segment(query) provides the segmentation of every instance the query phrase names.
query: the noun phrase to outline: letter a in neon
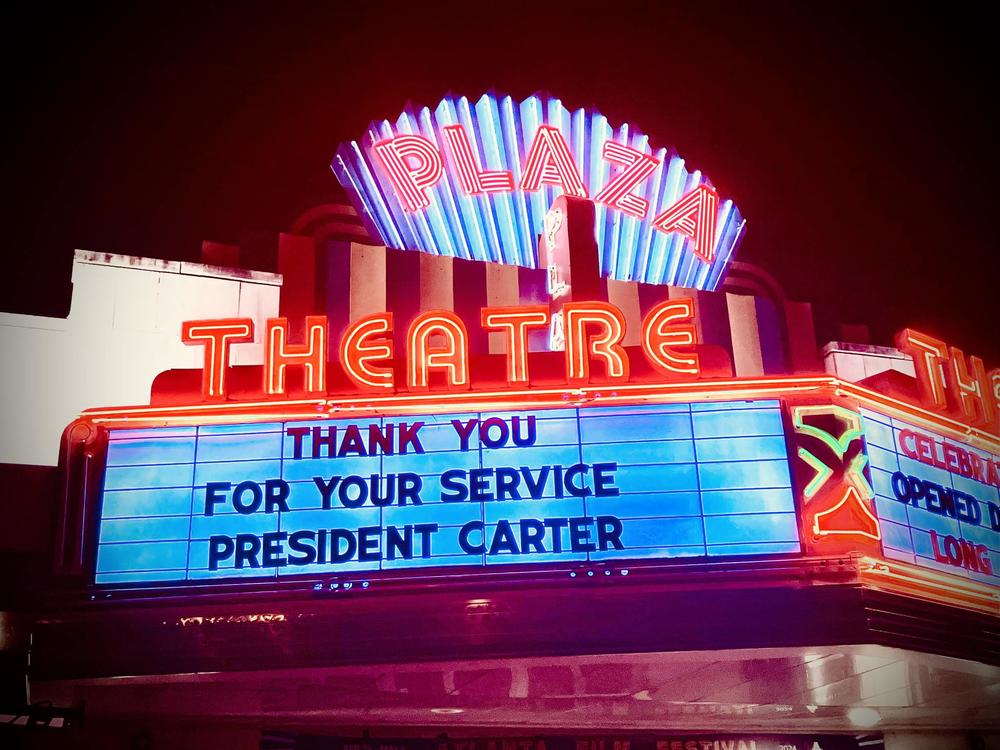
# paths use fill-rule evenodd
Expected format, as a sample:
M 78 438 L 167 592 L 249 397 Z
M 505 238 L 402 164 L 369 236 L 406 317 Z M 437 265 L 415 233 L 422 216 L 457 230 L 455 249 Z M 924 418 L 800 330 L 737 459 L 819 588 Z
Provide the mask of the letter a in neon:
M 653 221 L 654 228 L 664 233 L 677 232 L 694 240 L 694 254 L 709 264 L 714 259 L 716 239 L 716 219 L 719 200 L 718 193 L 710 186 L 702 184 L 683 196 L 676 202 L 658 215 Z

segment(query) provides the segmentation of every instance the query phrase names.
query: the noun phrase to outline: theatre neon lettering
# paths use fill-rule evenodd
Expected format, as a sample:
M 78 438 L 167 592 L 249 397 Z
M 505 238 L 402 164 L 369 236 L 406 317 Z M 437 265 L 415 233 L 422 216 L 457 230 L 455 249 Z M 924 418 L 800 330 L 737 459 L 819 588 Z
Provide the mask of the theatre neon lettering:
M 969 424 L 1000 430 L 1000 369 L 986 370 L 983 360 L 976 356 L 966 357 L 961 350 L 931 336 L 912 329 L 906 329 L 897 334 L 897 347 L 912 357 L 922 402 L 930 410 L 953 414 Z
M 468 331 L 465 322 L 452 311 L 428 311 L 417 316 L 406 329 L 406 383 L 397 383 L 391 364 L 395 353 L 391 336 L 395 322 L 391 311 L 363 317 L 348 326 L 337 348 L 344 373 L 357 389 L 370 392 L 425 391 L 433 387 L 449 390 L 465 390 L 471 387 Z M 564 379 L 568 385 L 628 381 L 630 371 L 629 353 L 622 344 L 626 331 L 626 319 L 619 307 L 603 302 L 575 302 L 564 305 L 558 314 L 563 317 L 566 334 Z M 289 343 L 289 321 L 282 317 L 266 321 L 262 392 L 269 397 L 287 394 L 286 371 L 291 367 L 302 368 L 304 392 L 314 394 L 327 392 L 328 323 L 326 316 L 306 316 L 304 343 Z M 650 310 L 642 323 L 642 353 L 652 369 L 665 376 L 695 378 L 702 372 L 698 354 L 695 350 L 694 307 L 692 299 L 680 298 L 660 303 Z M 232 345 L 253 340 L 254 322 L 252 318 L 188 321 L 182 325 L 182 342 L 204 348 L 202 396 L 207 401 L 227 398 L 227 372 Z M 485 330 L 503 334 L 506 342 L 506 384 L 523 386 L 529 382 L 528 329 L 549 327 L 551 314 L 546 306 L 483 307 L 480 322 Z

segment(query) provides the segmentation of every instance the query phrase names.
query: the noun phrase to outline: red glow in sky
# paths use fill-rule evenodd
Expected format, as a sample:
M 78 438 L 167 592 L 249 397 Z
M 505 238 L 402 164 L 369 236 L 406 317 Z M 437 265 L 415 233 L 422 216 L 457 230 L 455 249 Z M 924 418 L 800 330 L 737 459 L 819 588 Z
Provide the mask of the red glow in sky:
M 6 249 L 16 267 L 0 309 L 65 315 L 73 248 L 196 260 L 202 239 L 240 244 L 257 233 L 284 230 L 298 213 L 338 188 L 328 165 L 338 141 L 354 137 L 373 119 L 397 113 L 407 100 L 435 103 L 448 91 L 475 96 L 492 87 L 521 96 L 546 88 L 572 107 L 595 105 L 614 122 L 635 122 L 657 143 L 672 144 L 739 205 L 749 224 L 739 258 L 764 266 L 782 281 L 790 297 L 826 305 L 836 321 L 872 323 L 877 343 L 890 344 L 889 332 L 912 325 L 997 363 L 993 198 L 990 182 L 998 161 L 989 66 L 990 25 L 967 14 L 962 19 L 930 18 L 901 7 L 811 9 L 795 4 L 760 7 L 629 4 L 609 23 L 609 5 L 491 4 L 449 6 L 316 3 L 279 11 L 276 6 L 243 4 L 189 8 L 91 8 L 27 15 L 14 24 L 24 47 L 5 50 L 12 86 L 14 195 Z

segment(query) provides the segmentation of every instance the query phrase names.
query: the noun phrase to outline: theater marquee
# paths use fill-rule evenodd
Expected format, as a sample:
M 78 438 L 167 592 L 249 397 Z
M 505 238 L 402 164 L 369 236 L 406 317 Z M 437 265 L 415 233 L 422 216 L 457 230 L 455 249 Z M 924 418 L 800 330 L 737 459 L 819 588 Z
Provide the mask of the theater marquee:
M 776 400 L 414 415 L 401 419 L 333 420 L 110 431 L 96 571 L 97 583 L 133 582 L 448 567 L 799 553 L 800 549 L 780 408 Z
M 205 351 L 200 393 L 175 394 L 150 406 L 91 409 L 67 430 L 66 469 L 79 494 L 75 559 L 95 584 L 107 587 L 172 587 L 331 580 L 367 587 L 386 577 L 433 575 L 439 583 L 500 575 L 508 582 L 560 570 L 571 576 L 622 576 L 654 564 L 856 555 L 866 584 L 990 612 L 1000 612 L 1000 442 L 997 437 L 997 372 L 941 344 L 943 367 L 917 368 L 922 396 L 881 392 L 825 375 L 734 378 L 694 339 L 692 300 L 674 298 L 651 309 L 643 322 L 642 346 L 625 348 L 622 313 L 608 303 L 572 302 L 551 314 L 546 307 L 483 308 L 478 324 L 505 335 L 507 354 L 476 359 L 468 355 L 466 322 L 447 310 L 423 313 L 397 332 L 405 350 L 397 354 L 392 336 L 398 323 L 387 313 L 356 320 L 332 342 L 323 316 L 306 318 L 303 343 L 289 343 L 290 321 L 268 320 L 262 367 L 230 368 L 231 348 L 253 337 L 250 319 L 185 323 L 182 338 Z M 563 319 L 564 352 L 528 353 L 527 329 L 549 326 L 554 313 Z M 908 330 L 900 343 L 934 341 Z

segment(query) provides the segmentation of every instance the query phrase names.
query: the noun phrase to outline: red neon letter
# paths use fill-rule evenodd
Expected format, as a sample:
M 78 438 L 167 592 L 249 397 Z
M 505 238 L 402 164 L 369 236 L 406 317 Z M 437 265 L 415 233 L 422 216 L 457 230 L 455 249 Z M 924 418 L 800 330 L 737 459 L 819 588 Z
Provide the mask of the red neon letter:
M 677 232 L 694 240 L 694 253 L 708 263 L 714 259 L 716 239 L 716 217 L 719 200 L 718 194 L 712 187 L 702 184 L 682 197 L 675 203 L 659 214 L 653 221 L 653 227 L 665 233 Z
M 382 163 L 405 209 L 412 212 L 429 206 L 430 202 L 425 189 L 435 185 L 443 176 L 443 161 L 440 153 L 428 139 L 415 135 L 402 135 L 375 143 L 374 149 Z M 412 167 L 407 159 L 415 160 L 416 164 Z
M 995 424 L 1000 428 L 1000 368 L 989 371 L 987 378 L 987 391 L 992 393 L 993 403 L 993 409 Z
M 976 556 L 982 571 L 990 576 L 993 573 L 992 560 L 989 555 L 989 549 L 984 545 L 980 544 L 975 547 Z
M 359 387 L 366 390 L 391 390 L 394 385 L 392 367 L 374 367 L 368 362 L 392 358 L 393 352 L 392 339 L 381 335 L 392 332 L 393 317 L 391 311 L 363 317 L 348 327 L 340 343 L 340 358 L 343 369 L 350 379 Z
M 970 375 L 963 352 L 955 347 L 950 347 L 950 373 L 949 378 L 952 395 L 963 416 L 973 423 L 992 424 L 995 417 L 995 411 L 992 396 L 989 392 L 989 386 L 982 358 L 970 356 L 968 361 L 972 371 Z
M 206 348 L 203 369 L 202 393 L 205 400 L 225 399 L 226 393 L 225 373 L 228 366 L 230 345 L 239 342 L 252 342 L 254 335 L 254 324 L 252 319 L 234 318 L 216 320 L 186 321 L 182 323 L 181 341 L 188 345 L 202 345 Z
M 462 125 L 452 125 L 444 127 L 444 135 L 448 141 L 463 189 L 470 195 L 499 192 L 510 192 L 514 189 L 513 177 L 511 171 L 487 171 L 481 169 L 469 138 Z
M 626 380 L 629 374 L 629 364 L 626 352 L 620 343 L 624 336 L 626 323 L 623 313 L 616 307 L 608 303 L 592 302 L 566 303 L 563 308 L 567 370 L 567 378 L 570 382 L 583 383 L 590 381 L 590 360 L 592 356 L 604 360 L 607 377 L 618 380 Z M 588 324 L 599 328 L 599 333 L 587 335 Z
M 469 387 L 468 356 L 468 337 L 466 328 L 458 316 L 448 311 L 432 311 L 420 315 L 411 323 L 407 335 L 407 361 L 408 387 L 412 390 L 423 390 L 429 387 L 430 370 L 439 368 L 445 371 L 447 385 L 453 389 Z M 443 337 L 445 343 L 441 345 L 431 345 L 430 340 L 433 335 Z
M 916 374 L 921 390 L 922 399 L 927 406 L 938 409 L 946 409 L 945 385 L 942 367 L 948 355 L 947 348 L 944 342 L 911 329 L 905 329 L 897 335 L 897 347 L 912 357 Z
M 921 460 L 915 448 L 917 436 L 914 432 L 908 429 L 904 429 L 899 432 L 898 440 L 901 450 L 907 457 L 916 460 Z
M 288 323 L 286 318 L 267 319 L 264 370 L 264 392 L 272 396 L 285 393 L 285 370 L 287 366 L 303 366 L 306 374 L 305 390 L 310 393 L 326 392 L 327 320 L 326 316 L 306 316 L 305 321 L 306 333 L 305 338 L 308 343 L 295 345 L 287 343 L 288 335 Z
M 642 340 L 644 353 L 648 361 L 655 367 L 667 373 L 681 373 L 695 375 L 700 373 L 699 359 L 697 353 L 681 354 L 672 348 L 678 346 L 694 346 L 696 339 L 696 327 L 690 323 L 680 323 L 674 321 L 691 321 L 694 317 L 694 298 L 679 298 L 661 303 L 652 309 L 643 322 Z
M 948 559 L 940 550 L 938 542 L 938 536 L 935 530 L 931 530 L 930 533 L 932 545 L 932 550 L 936 561 L 944 563 L 949 563 Z
M 603 146 L 602 155 L 607 161 L 626 167 L 621 173 L 613 179 L 594 197 L 594 201 L 602 203 L 639 218 L 645 218 L 650 204 L 645 198 L 632 194 L 633 190 L 654 171 L 659 164 L 658 160 L 651 156 L 612 141 L 606 141 Z
M 507 354 L 507 382 L 512 385 L 527 383 L 529 379 L 527 359 L 528 347 L 528 329 L 547 327 L 549 322 L 548 306 L 481 308 L 481 323 L 484 328 L 501 331 L 505 334 Z
M 543 183 L 562 187 L 564 194 L 587 198 L 588 194 L 569 148 L 559 130 L 553 126 L 541 125 L 538 130 L 526 158 L 522 174 L 521 188 L 526 191 L 533 192 L 538 190 Z

